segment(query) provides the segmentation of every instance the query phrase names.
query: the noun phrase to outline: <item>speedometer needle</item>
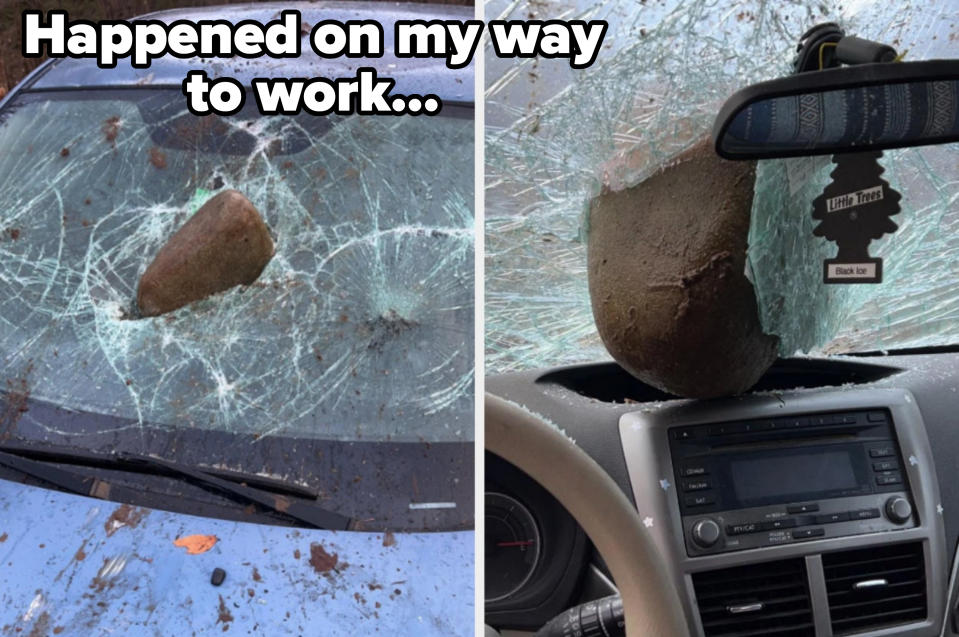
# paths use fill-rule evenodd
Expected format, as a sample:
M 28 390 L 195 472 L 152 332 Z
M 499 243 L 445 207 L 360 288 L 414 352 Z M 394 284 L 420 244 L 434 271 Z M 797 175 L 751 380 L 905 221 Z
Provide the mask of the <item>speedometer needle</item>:
M 497 547 L 513 547 L 528 546 L 533 544 L 535 542 L 532 540 L 525 541 L 519 541 L 501 542 L 497 543 Z

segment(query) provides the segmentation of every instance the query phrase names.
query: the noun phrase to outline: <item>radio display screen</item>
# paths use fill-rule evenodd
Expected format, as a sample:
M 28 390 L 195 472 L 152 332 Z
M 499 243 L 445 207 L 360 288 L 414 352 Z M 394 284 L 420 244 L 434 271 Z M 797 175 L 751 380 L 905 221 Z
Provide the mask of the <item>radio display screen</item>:
M 744 505 L 769 499 L 787 499 L 793 495 L 856 490 L 861 487 L 850 451 L 845 449 L 824 450 L 820 448 L 814 452 L 760 457 L 730 458 L 729 469 L 737 498 Z

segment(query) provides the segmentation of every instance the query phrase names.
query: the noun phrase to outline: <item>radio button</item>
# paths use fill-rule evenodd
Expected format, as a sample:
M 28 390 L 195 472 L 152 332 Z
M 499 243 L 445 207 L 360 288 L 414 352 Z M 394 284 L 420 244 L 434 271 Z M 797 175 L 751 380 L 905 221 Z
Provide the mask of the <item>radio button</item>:
M 804 539 L 824 536 L 825 530 L 821 528 L 815 528 L 813 529 L 800 529 L 792 531 L 791 535 L 793 539 Z
M 737 535 L 758 532 L 762 530 L 762 523 L 741 523 L 743 524 L 726 525 L 726 533 L 729 535 Z
M 865 509 L 850 512 L 851 519 L 869 519 L 876 518 L 880 517 L 880 513 L 879 509 L 875 508 L 871 508 Z
M 884 412 L 869 412 L 867 415 L 868 422 L 883 422 L 887 419 Z
M 788 518 L 784 518 L 761 523 L 761 530 L 767 531 L 772 530 L 776 530 L 795 527 L 798 525 L 796 519 Z
M 892 459 L 891 461 L 886 461 L 874 462 L 872 465 L 874 471 L 883 471 L 898 470 L 898 463 Z
M 706 467 L 701 465 L 686 465 L 682 470 L 682 476 L 688 477 L 706 475 L 709 473 Z
M 710 505 L 715 503 L 715 496 L 708 494 L 704 494 L 700 495 L 686 496 L 684 500 L 686 507 L 694 507 Z
M 810 504 L 796 505 L 789 505 L 786 507 L 787 513 L 792 514 L 798 514 L 815 512 L 819 511 L 819 505 L 815 503 Z
M 672 438 L 675 440 L 680 440 L 680 441 L 692 439 L 692 438 L 696 437 L 694 430 L 691 428 L 685 428 L 681 429 L 675 429 L 671 430 Z
M 890 446 L 884 446 L 882 447 L 876 447 L 869 450 L 869 455 L 873 458 L 890 457 L 895 455 L 894 447 Z
M 686 480 L 683 485 L 683 489 L 688 492 L 692 491 L 696 491 L 703 490 L 711 488 L 711 483 L 707 480 L 703 480 Z
M 814 521 L 815 524 L 828 524 L 848 521 L 851 515 L 847 512 L 838 512 L 834 513 L 824 514 L 815 516 Z
M 884 486 L 898 484 L 902 482 L 901 476 L 897 473 L 889 473 L 891 474 L 880 475 L 876 477 L 876 483 L 880 486 Z

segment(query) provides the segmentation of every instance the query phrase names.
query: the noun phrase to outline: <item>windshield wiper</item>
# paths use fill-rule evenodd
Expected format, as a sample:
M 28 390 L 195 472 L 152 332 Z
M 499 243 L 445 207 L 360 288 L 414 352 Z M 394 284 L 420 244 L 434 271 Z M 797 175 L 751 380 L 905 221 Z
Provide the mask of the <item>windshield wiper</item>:
M 4 451 L 0 451 L 0 466 L 7 467 L 58 487 L 66 491 L 76 494 L 95 497 L 104 483 L 97 478 L 61 468 L 47 462 L 26 458 Z
M 109 493 L 116 496 L 116 489 L 106 481 L 55 466 L 55 461 L 68 462 L 75 459 L 85 464 L 122 470 L 126 467 L 147 467 L 156 472 L 177 476 L 208 490 L 217 491 L 248 503 L 256 504 L 316 528 L 334 530 L 346 530 L 354 528 L 352 519 L 299 499 L 293 499 L 244 484 L 239 484 L 191 466 L 143 454 L 124 452 L 107 455 L 80 450 L 76 452 L 64 449 L 46 449 L 41 451 L 58 459 L 39 460 L 23 456 L 36 454 L 40 449 L 27 447 L 1 446 L 0 451 L 0 466 L 6 466 L 74 493 L 96 497 Z
M 43 461 L 61 462 L 67 464 L 87 465 L 99 468 L 116 467 L 122 471 L 131 463 L 121 459 L 115 454 L 97 452 L 78 447 L 66 447 L 44 444 L 29 443 L 25 444 L 13 444 L 9 443 L 0 444 L 0 451 L 22 457 Z M 309 500 L 316 500 L 319 496 L 317 491 L 304 485 L 255 474 L 213 467 L 192 467 L 201 472 L 236 483 L 242 483 L 265 491 L 290 495 Z M 156 469 L 150 469 L 151 474 Z
M 116 454 L 117 458 L 133 464 L 140 464 L 164 470 L 192 481 L 203 487 L 217 490 L 282 514 L 319 529 L 346 530 L 352 528 L 353 519 L 302 501 L 288 498 L 284 496 L 272 494 L 243 484 L 237 484 L 186 465 L 146 455 L 121 452 Z

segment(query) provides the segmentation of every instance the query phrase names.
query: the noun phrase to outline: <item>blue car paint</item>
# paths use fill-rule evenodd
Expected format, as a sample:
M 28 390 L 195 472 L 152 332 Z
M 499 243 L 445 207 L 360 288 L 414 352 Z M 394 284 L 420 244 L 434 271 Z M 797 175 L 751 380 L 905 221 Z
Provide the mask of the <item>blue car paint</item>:
M 465 635 L 473 633 L 473 532 L 399 533 L 389 538 L 377 533 L 323 531 L 227 521 L 139 508 L 0 480 L 0 631 L 4 635 L 286 635 Z M 211 550 L 194 556 L 174 544 L 176 538 L 194 534 L 215 535 L 218 540 Z M 214 568 L 222 568 L 227 575 L 220 587 L 210 584 Z M 330 562 L 316 547 L 336 558 L 336 567 L 323 571 Z
M 378 533 L 324 531 L 235 522 L 139 508 L 0 480 L 0 635 L 196 635 L 217 634 L 286 635 L 465 635 L 474 633 L 474 532 L 396 533 L 391 542 Z M 434 93 L 447 102 L 473 103 L 473 67 L 450 71 L 441 59 L 404 59 L 325 60 L 314 55 L 304 39 L 303 56 L 290 60 L 158 60 L 148 69 L 133 69 L 125 59 L 114 69 L 98 69 L 92 60 L 49 59 L 0 100 L 0 109 L 24 90 L 179 85 L 189 69 L 204 69 L 212 77 L 233 77 L 246 84 L 254 77 L 335 77 L 352 75 L 359 66 L 373 66 L 381 76 L 394 77 L 397 93 Z M 214 18 L 272 20 L 280 9 L 300 9 L 304 21 L 312 24 L 323 19 L 375 19 L 383 24 L 387 53 L 392 47 L 392 23 L 398 19 L 470 19 L 472 8 L 409 4 L 296 2 L 279 5 L 255 4 L 159 12 L 148 17 L 163 20 Z M 210 551 L 194 556 L 173 544 L 176 538 L 193 534 L 214 535 L 219 539 Z M 315 545 L 338 560 L 335 568 L 324 571 L 310 563 Z M 224 569 L 227 577 L 219 588 L 210 583 L 214 568 Z

